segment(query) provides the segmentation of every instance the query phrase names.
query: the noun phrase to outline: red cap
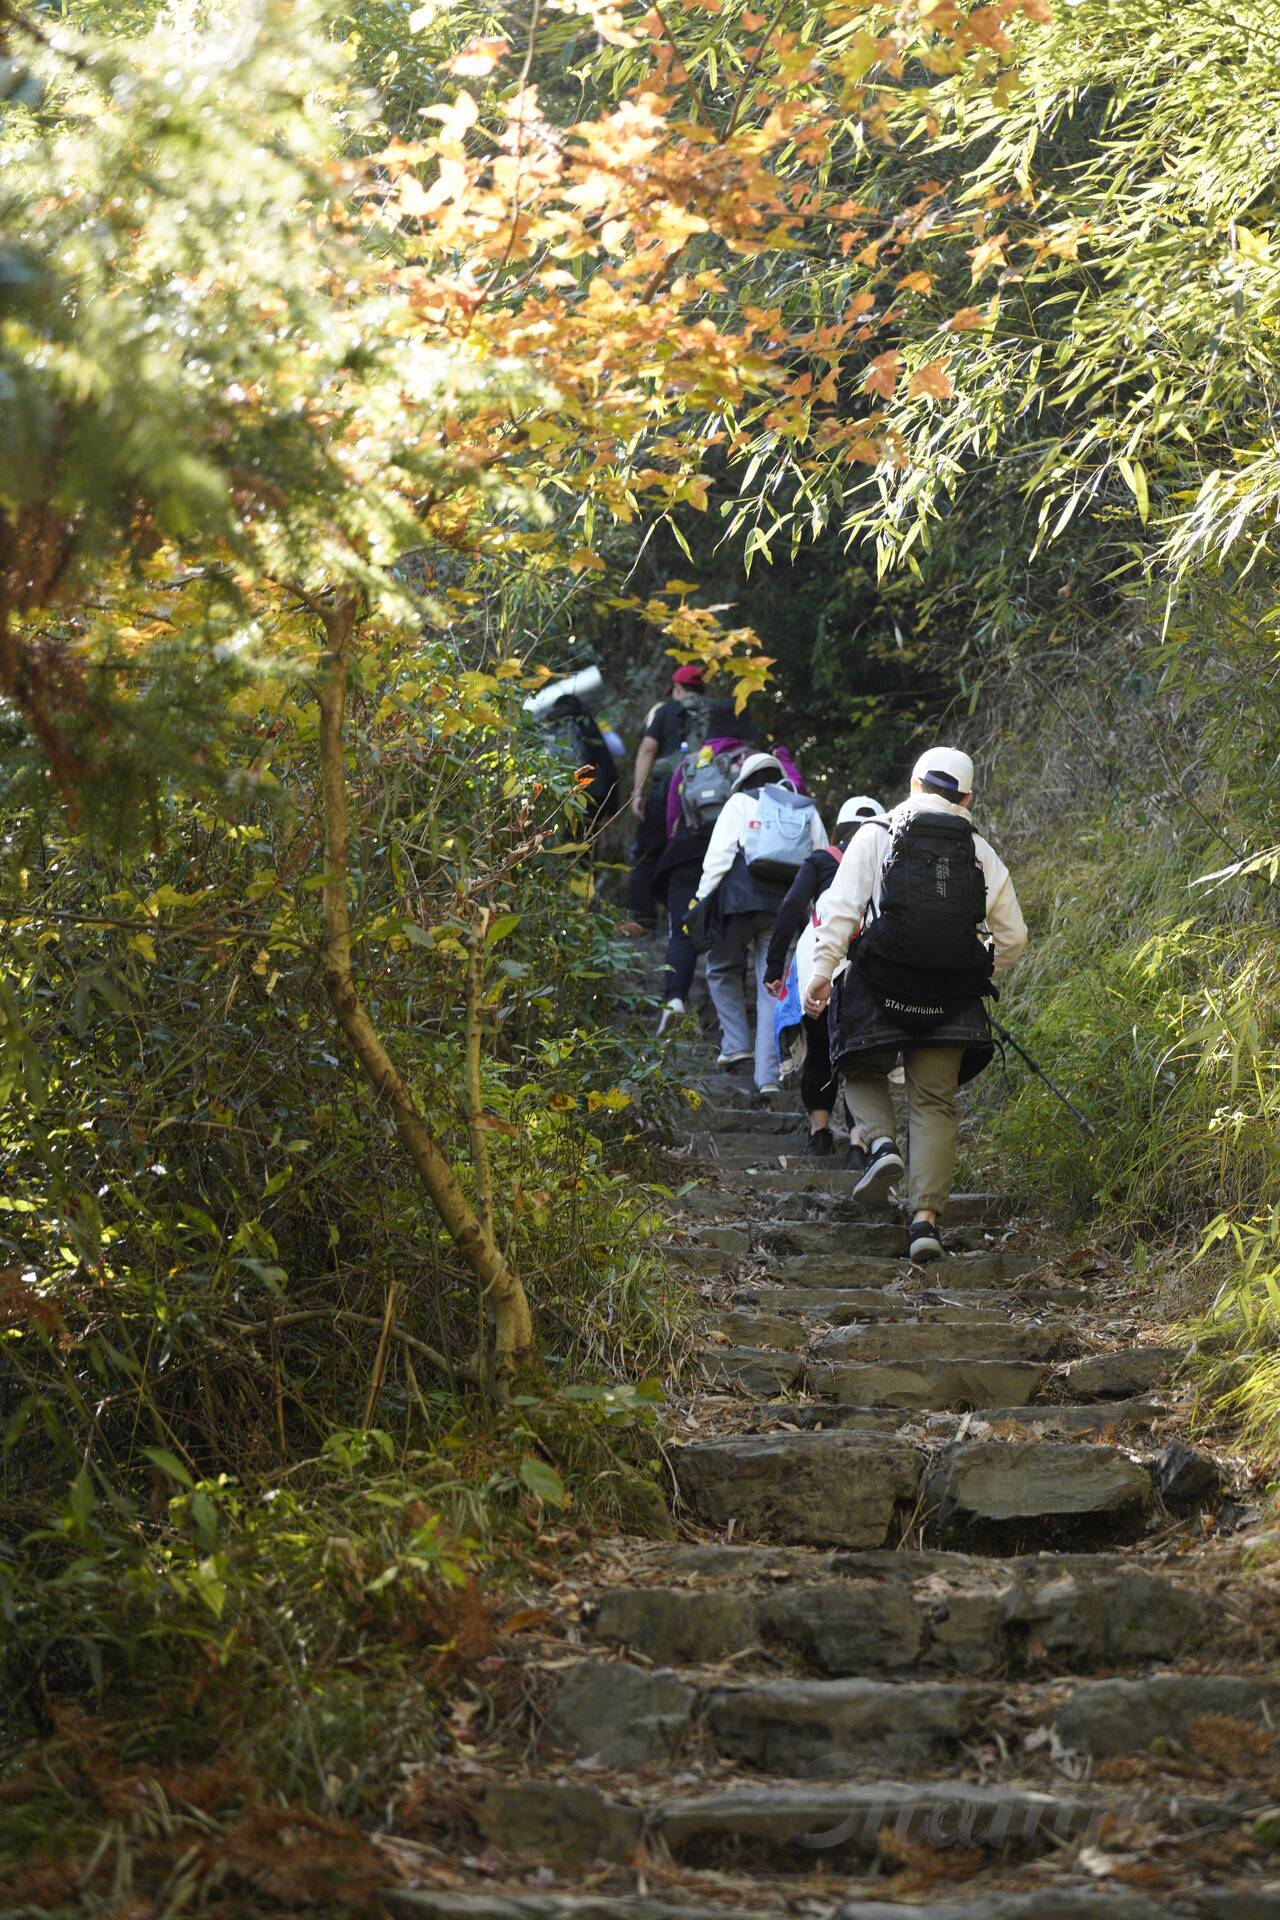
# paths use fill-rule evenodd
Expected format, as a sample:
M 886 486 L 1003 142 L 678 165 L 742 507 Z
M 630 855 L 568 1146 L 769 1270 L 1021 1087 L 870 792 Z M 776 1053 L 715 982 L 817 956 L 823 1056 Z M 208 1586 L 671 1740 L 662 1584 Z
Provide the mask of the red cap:
M 701 688 L 705 681 L 705 671 L 703 667 L 697 664 L 689 664 L 678 667 L 673 674 L 673 684 Z

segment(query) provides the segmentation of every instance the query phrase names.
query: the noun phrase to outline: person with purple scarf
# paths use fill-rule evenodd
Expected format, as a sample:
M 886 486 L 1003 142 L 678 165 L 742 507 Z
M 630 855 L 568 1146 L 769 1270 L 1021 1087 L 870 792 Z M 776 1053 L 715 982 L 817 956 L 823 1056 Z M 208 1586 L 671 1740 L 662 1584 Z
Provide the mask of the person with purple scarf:
M 660 1038 L 683 1017 L 696 972 L 697 952 L 686 929 L 686 919 L 697 888 L 714 822 L 708 821 L 697 830 L 689 826 L 682 810 L 683 762 L 673 772 L 667 790 L 665 809 L 667 844 L 657 864 L 653 884 L 654 895 L 667 906 L 668 938 L 665 959 L 663 1006 L 658 1028 Z M 702 748 L 713 755 L 738 751 L 744 755 L 751 749 L 750 726 L 743 725 L 730 698 L 713 703 L 709 718 L 709 735 Z M 784 746 L 772 750 L 799 792 L 807 791 L 798 769 Z

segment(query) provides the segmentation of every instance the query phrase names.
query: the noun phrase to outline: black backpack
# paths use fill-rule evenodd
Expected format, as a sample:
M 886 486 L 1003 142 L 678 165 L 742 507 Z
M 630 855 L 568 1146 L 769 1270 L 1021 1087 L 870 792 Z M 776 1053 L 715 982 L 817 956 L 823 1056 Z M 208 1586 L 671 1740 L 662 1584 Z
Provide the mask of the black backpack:
M 582 789 L 593 820 L 610 807 L 615 799 L 619 783 L 617 769 L 595 717 L 574 696 L 568 696 L 557 703 L 547 718 L 546 726 L 549 742 L 560 758 L 569 762 L 576 771 L 591 769 L 591 778 Z
M 665 786 L 683 759 L 700 749 L 708 736 L 711 716 L 711 702 L 705 692 L 697 691 L 678 703 L 683 710 L 682 715 L 681 741 L 674 749 L 655 760 L 651 773 L 651 778 Z
M 972 822 L 961 815 L 924 810 L 913 814 L 898 828 L 881 879 L 880 904 L 855 947 L 858 971 L 879 1004 L 900 1025 L 919 1033 L 992 991 L 993 954 L 977 932 L 986 915 L 986 881 L 975 851 Z

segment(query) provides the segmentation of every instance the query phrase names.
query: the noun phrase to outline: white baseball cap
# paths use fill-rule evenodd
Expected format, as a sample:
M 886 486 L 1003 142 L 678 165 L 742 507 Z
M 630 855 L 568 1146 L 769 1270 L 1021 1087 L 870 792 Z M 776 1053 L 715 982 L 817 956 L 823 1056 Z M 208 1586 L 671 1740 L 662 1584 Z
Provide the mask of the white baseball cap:
M 974 773 L 973 762 L 967 754 L 955 749 L 940 747 L 928 751 L 919 758 L 913 770 L 912 781 L 921 781 L 933 792 L 943 797 L 957 801 L 972 793 Z
M 880 803 L 869 795 L 853 796 L 843 804 L 838 814 L 836 823 L 837 827 L 856 821 L 864 821 L 883 817 L 883 809 Z
M 748 756 L 739 771 L 734 782 L 735 789 L 740 787 L 751 775 L 770 770 L 780 778 L 784 778 L 785 774 L 781 763 L 773 754 L 758 752 Z

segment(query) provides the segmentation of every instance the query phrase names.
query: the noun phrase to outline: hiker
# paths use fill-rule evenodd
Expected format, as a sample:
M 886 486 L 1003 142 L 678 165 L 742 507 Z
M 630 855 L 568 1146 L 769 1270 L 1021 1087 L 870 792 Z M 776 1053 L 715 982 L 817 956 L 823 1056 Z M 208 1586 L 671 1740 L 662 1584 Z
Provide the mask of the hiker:
M 702 745 L 681 760 L 672 775 L 666 800 L 667 845 L 657 865 L 653 885 L 654 896 L 667 904 L 669 931 L 663 989 L 664 1004 L 657 1031 L 660 1039 L 683 1018 L 693 983 L 698 954 L 686 924 L 715 825 L 750 751 L 750 725 L 738 716 L 731 698 L 712 703 L 709 713 L 709 735 Z M 785 746 L 774 748 L 776 757 L 798 791 L 804 791 L 803 781 Z
M 704 668 L 687 664 L 673 671 L 670 697 L 650 709 L 635 758 L 631 807 L 638 824 L 631 852 L 632 864 L 628 890 L 629 917 L 620 930 L 638 936 L 655 931 L 658 907 L 653 894 L 654 874 L 667 843 L 666 812 L 668 782 L 680 759 L 701 745 L 709 732 L 710 703 L 706 695 Z
M 761 1095 L 781 1093 L 773 998 L 765 988 L 765 966 L 769 935 L 784 895 L 809 852 L 826 843 L 826 833 L 813 799 L 797 791 L 777 754 L 758 751 L 747 756 L 712 830 L 697 889 L 699 932 L 708 949 L 707 983 L 722 1029 L 722 1046 L 716 1065 L 730 1069 L 754 1058 L 755 1086 Z M 755 979 L 756 1027 L 753 1051 L 743 976 L 749 967 Z
M 935 748 L 916 761 L 909 798 L 888 815 L 889 832 L 872 821 L 857 831 L 826 894 L 804 1011 L 819 1018 L 831 999 L 833 974 L 846 960 L 852 935 L 862 933 L 842 975 L 837 1007 L 832 1010 L 831 1056 L 851 1117 L 869 1146 L 867 1164 L 853 1191 L 862 1199 L 883 1199 L 903 1169 L 887 1075 L 902 1056 L 910 1132 L 908 1258 L 922 1263 L 942 1256 L 939 1220 L 950 1193 L 956 1153 L 956 1089 L 988 1065 L 994 1051 L 984 999 L 1026 948 L 1027 930 L 1007 868 L 970 821 L 974 768 L 968 755 L 953 748 Z
M 599 669 L 592 667 L 552 683 L 524 703 L 525 711 L 536 720 L 551 751 L 577 773 L 579 793 L 585 801 L 584 839 L 591 840 L 615 810 L 619 781 L 616 762 L 608 741 L 586 701 L 601 690 L 603 682 Z
M 794 1035 L 793 1054 L 800 1057 L 800 1094 L 811 1125 L 805 1155 L 828 1158 L 835 1150 L 830 1121 L 840 1092 L 831 1064 L 828 1018 L 813 1019 L 803 1011 L 803 995 L 808 984 L 819 917 L 814 908 L 832 884 L 845 848 L 863 823 L 873 820 L 887 823 L 879 801 L 864 795 L 851 797 L 840 809 L 831 846 L 816 849 L 806 857 L 780 908 L 768 946 L 766 958 L 766 989 L 779 1001 L 775 1021 L 780 1048 L 789 1032 Z M 865 1166 L 865 1148 L 860 1139 L 852 1136 L 844 1165 L 861 1171 Z M 797 941 L 795 959 L 788 967 L 788 957 L 793 941 Z

